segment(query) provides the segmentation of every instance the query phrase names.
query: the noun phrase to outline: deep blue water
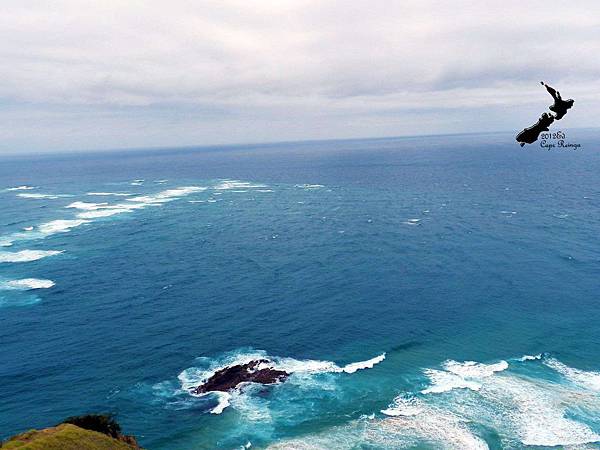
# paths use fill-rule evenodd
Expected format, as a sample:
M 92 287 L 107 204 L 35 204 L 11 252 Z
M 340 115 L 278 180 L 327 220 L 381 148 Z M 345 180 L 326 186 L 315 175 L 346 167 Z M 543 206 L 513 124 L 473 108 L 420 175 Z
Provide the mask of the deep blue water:
M 30 428 L 50 426 L 73 414 L 113 411 L 124 428 L 149 449 L 237 448 L 250 442 L 253 448 L 531 448 L 583 444 L 592 449 L 600 439 L 600 214 L 600 132 L 572 130 L 569 139 L 584 144 L 580 151 L 545 151 L 536 146 L 520 148 L 509 134 L 469 135 L 61 155 L 0 158 L 0 268 L 0 439 Z M 217 368 L 261 353 L 295 372 L 287 382 L 266 388 L 249 387 L 232 395 L 222 414 L 211 414 L 225 400 L 214 395 L 196 398 L 185 391 Z M 367 361 L 384 354 L 359 371 L 346 364 Z M 119 193 L 131 195 L 92 195 L 88 193 Z M 23 185 L 34 189 L 9 190 Z

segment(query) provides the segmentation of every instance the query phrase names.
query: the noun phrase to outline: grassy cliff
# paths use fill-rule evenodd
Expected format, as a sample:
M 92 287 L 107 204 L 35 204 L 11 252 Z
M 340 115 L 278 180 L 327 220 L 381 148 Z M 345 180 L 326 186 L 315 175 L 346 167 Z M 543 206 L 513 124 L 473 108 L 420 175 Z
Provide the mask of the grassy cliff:
M 141 449 L 133 437 L 121 434 L 119 425 L 109 416 L 93 415 L 68 418 L 63 424 L 41 430 L 32 430 L 13 437 L 0 445 L 2 450 L 11 450 L 15 449 L 22 450 L 136 450 Z

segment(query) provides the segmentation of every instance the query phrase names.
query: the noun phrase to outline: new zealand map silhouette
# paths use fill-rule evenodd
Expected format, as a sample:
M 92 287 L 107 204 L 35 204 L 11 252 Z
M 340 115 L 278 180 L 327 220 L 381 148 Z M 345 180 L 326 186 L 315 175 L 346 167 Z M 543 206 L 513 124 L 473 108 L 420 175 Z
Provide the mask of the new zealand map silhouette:
M 549 131 L 549 126 L 556 120 L 562 119 L 569 109 L 574 105 L 574 99 L 563 100 L 559 92 L 542 81 L 541 80 L 541 85 L 545 86 L 548 92 L 554 100 L 554 104 L 548 107 L 554 114 L 545 112 L 542 114 L 536 123 L 520 132 L 516 137 L 517 142 L 519 142 L 522 147 L 526 144 L 530 144 L 534 142 L 538 139 L 540 134 L 544 131 Z

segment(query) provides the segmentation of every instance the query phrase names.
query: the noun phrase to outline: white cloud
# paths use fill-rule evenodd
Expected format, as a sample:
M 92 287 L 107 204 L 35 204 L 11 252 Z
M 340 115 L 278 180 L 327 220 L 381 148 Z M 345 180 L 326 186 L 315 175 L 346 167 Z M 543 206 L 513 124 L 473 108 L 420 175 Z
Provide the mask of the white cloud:
M 115 1 L 59 1 L 5 0 L 0 18 L 0 56 L 4 64 L 0 89 L 0 135 L 7 150 L 25 146 L 40 148 L 110 147 L 357 136 L 507 129 L 536 119 L 531 114 L 550 103 L 550 98 L 537 83 L 541 78 L 557 85 L 564 95 L 576 98 L 572 126 L 595 125 L 588 117 L 598 113 L 597 101 L 600 84 L 600 7 L 595 1 L 431 1 L 358 0 L 343 2 L 327 0 Z

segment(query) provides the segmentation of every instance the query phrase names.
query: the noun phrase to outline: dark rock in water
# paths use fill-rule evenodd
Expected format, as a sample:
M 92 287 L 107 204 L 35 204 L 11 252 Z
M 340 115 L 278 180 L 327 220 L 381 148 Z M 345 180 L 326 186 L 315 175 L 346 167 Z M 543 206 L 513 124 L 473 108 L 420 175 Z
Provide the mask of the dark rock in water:
M 213 391 L 221 391 L 225 392 L 234 389 L 240 384 L 246 382 L 251 382 L 263 384 L 271 384 L 285 380 L 289 376 L 288 372 L 281 370 L 277 370 L 271 367 L 257 368 L 262 364 L 270 364 L 271 362 L 264 359 L 252 361 L 248 363 L 227 367 L 216 372 L 205 382 L 191 391 L 194 394 L 201 394 Z

